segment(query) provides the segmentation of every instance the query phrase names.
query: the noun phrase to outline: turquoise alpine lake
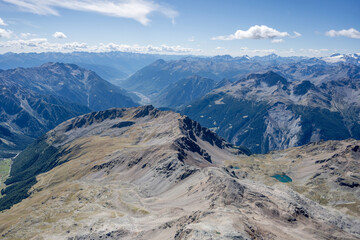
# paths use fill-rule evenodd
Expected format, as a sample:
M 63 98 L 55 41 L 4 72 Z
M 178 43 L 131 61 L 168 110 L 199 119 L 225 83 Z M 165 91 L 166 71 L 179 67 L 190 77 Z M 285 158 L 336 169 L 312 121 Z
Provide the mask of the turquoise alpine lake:
M 288 176 L 284 174 L 282 175 L 277 174 L 272 176 L 270 176 L 276 178 L 277 180 L 284 183 L 288 182 L 292 182 L 292 179 Z

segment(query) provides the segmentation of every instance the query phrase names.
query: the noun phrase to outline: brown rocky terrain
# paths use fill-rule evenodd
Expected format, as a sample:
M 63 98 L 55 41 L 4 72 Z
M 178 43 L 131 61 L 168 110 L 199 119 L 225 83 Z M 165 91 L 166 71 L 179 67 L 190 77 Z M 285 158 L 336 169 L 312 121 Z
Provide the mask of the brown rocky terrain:
M 31 183 L 23 200 L 0 213 L 0 236 L 4 239 L 360 239 L 359 213 L 350 209 L 357 209 L 359 203 L 358 180 L 359 142 L 353 140 L 321 143 L 263 155 L 246 156 L 247 150 L 231 145 L 212 132 L 186 117 L 173 112 L 160 111 L 150 106 L 125 109 L 113 109 L 87 114 L 62 123 L 20 154 L 14 161 L 5 193 L 9 196 L 20 189 L 15 187 L 22 183 Z M 270 176 L 284 172 L 293 179 L 292 183 L 281 183 Z M 326 202 L 313 196 L 312 191 L 321 194 L 321 190 L 325 194 Z M 349 195 L 342 200 L 345 191 Z M 356 202 L 351 208 L 349 202 Z M 35 175 L 36 181 L 30 181 Z M 340 202 L 347 206 L 340 206 Z

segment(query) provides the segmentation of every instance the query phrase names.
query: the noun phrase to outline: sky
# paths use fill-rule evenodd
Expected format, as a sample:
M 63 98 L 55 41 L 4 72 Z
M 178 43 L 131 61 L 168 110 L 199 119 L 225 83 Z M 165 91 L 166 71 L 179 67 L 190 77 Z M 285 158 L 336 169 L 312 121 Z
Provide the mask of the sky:
M 168 54 L 186 54 L 210 56 L 228 54 L 234 56 L 262 56 L 274 53 L 283 56 L 308 56 L 313 57 L 328 56 L 334 53 L 360 53 L 360 0 L 218 0 L 44 0 L 0 0 L 0 53 L 13 52 L 66 52 L 79 51 L 100 52 L 117 51 Z

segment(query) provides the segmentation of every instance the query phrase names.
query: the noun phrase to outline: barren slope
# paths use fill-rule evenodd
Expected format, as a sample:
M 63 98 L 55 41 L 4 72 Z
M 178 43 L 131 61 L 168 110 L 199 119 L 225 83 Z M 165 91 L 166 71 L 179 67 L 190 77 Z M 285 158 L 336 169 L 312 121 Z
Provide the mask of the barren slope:
M 241 161 L 226 161 L 226 165 L 230 167 L 240 176 L 260 181 L 272 186 L 280 183 L 276 179 L 271 177 L 277 174 L 281 175 L 285 174 L 291 178 L 292 182 L 285 183 L 290 187 L 307 197 L 325 206 L 337 209 L 348 214 L 360 217 L 360 141 L 351 139 L 341 141 L 330 141 L 314 143 L 300 147 L 287 149 L 282 151 L 276 151 L 263 155 L 253 155 L 248 157 L 244 157 Z
M 48 133 L 33 146 L 41 152 L 35 157 L 25 150 L 14 162 L 7 192 L 11 194 L 11 186 L 22 181 L 28 181 L 31 174 L 36 176 L 36 182 L 29 190 L 29 197 L 0 214 L 0 234 L 5 239 L 264 239 L 360 239 L 359 222 L 354 218 L 338 211 L 325 208 L 295 192 L 284 184 L 271 186 L 263 185 L 262 180 L 242 179 L 230 167 L 226 168 L 224 163 L 241 163 L 249 158 L 238 148 L 234 147 L 188 118 L 172 112 L 161 112 L 150 106 L 125 109 L 113 109 L 89 114 L 67 121 Z M 45 152 L 50 157 L 42 158 L 41 165 L 38 161 Z

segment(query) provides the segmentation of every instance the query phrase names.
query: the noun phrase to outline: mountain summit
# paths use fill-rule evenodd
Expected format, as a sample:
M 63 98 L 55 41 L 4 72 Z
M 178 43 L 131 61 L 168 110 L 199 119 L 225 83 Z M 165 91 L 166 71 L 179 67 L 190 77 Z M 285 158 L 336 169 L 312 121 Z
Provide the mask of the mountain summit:
M 0 231 L 3 239 L 27 238 L 64 239 L 260 239 L 268 238 L 289 239 L 340 238 L 353 239 L 360 236 L 357 221 L 340 212 L 331 211 L 304 197 L 284 185 L 269 185 L 246 178 L 247 173 L 227 164 L 246 163 L 248 158 L 246 150 L 228 143 L 214 133 L 185 116 L 170 111 L 160 111 L 150 106 L 124 109 L 117 108 L 87 114 L 64 122 L 38 140 L 15 158 L 0 204 L 12 208 L 0 213 Z M 270 183 L 275 181 L 269 175 L 266 179 Z M 252 166 L 253 171 L 259 169 Z

